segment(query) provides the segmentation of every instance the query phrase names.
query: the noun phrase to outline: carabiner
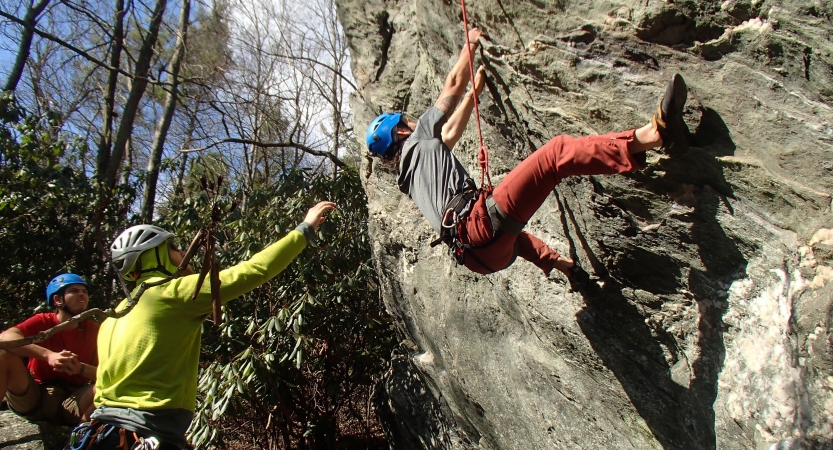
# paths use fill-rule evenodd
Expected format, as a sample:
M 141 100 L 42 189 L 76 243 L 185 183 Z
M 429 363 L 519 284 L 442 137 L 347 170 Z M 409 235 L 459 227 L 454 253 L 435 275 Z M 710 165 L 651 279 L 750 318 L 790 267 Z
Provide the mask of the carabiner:
M 130 450 L 155 450 L 159 447 L 160 443 L 157 439 L 153 437 L 145 438 L 139 437 Z
M 441 227 L 451 229 L 457 226 L 459 222 L 459 219 L 457 214 L 453 209 L 449 208 L 444 215 L 441 223 Z M 453 219 L 451 223 L 448 223 L 449 216 L 452 216 Z

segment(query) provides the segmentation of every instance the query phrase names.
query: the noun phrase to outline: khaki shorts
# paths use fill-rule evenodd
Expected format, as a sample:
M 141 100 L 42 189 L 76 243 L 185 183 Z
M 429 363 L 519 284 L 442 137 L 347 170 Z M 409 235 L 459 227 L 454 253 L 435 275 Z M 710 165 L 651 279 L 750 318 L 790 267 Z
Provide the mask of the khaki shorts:
M 29 382 L 26 393 L 20 396 L 16 396 L 10 392 L 6 392 L 6 400 L 11 410 L 30 421 L 46 421 L 57 424 L 76 425 L 80 423 L 84 411 L 80 410 L 79 401 L 95 385 L 89 384 L 74 390 L 59 386 L 38 384 L 29 373 Z

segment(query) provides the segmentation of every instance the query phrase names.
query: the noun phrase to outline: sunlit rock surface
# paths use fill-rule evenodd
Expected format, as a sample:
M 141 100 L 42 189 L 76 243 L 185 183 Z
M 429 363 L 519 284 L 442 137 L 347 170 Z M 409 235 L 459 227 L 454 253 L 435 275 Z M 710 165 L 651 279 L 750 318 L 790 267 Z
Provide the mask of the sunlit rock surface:
M 392 172 L 367 159 L 361 168 L 370 206 L 370 229 L 386 307 L 395 318 L 403 343 L 379 394 L 378 409 L 395 449 L 576 449 L 706 449 L 833 448 L 833 346 L 831 332 L 833 309 L 833 108 L 833 47 L 831 43 L 833 4 L 829 1 L 541 1 L 469 0 L 469 20 L 489 33 L 476 64 L 485 66 L 489 77 L 481 108 L 484 138 L 490 150 L 494 182 L 555 134 L 598 134 L 641 126 L 649 120 L 672 73 L 681 72 L 690 86 L 685 119 L 690 132 L 688 148 L 649 152 L 649 168 L 627 175 L 571 178 L 559 185 L 526 229 L 580 262 L 598 281 L 583 293 L 573 292 L 560 274 L 546 276 L 522 259 L 498 274 L 481 277 L 455 265 L 442 247 L 428 247 L 435 235 L 411 201 L 399 193 Z M 352 53 L 353 72 L 360 91 L 352 101 L 357 135 L 363 138 L 368 123 L 382 110 L 399 110 L 416 117 L 434 102 L 464 40 L 460 3 L 440 0 L 370 1 L 336 0 Z M 479 181 L 474 120 L 454 151 Z
M 9 450 L 61 450 L 67 445 L 71 428 L 53 425 L 41 422 L 35 423 L 29 422 L 8 410 L 0 410 L 0 449 Z

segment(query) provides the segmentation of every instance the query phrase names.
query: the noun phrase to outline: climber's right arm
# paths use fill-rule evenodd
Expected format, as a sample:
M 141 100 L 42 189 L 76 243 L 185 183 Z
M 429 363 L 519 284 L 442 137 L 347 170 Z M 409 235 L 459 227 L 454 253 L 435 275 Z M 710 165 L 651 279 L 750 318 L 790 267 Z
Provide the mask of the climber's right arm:
M 454 145 L 458 142 L 467 125 L 474 107 L 474 95 L 478 95 L 482 92 L 485 82 L 485 73 L 482 65 L 478 71 L 475 78 L 475 89 L 467 92 L 459 106 L 443 126 L 442 131 L 442 141 L 447 145 L 449 149 L 453 149 Z

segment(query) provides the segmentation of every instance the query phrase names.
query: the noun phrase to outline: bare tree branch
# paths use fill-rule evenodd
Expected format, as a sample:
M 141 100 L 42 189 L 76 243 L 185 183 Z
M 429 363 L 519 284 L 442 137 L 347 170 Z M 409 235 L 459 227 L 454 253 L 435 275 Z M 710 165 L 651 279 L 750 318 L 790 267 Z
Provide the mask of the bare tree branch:
M 28 58 L 30 53 L 33 36 L 38 17 L 48 5 L 50 0 L 40 0 L 38 3 L 28 8 L 24 19 L 17 22 L 25 28 L 21 34 L 21 39 L 18 53 L 8 79 L 4 87 L 4 91 L 14 91 L 23 73 L 24 67 Z
M 80 7 L 68 0 L 60 0 L 61 3 L 68 8 L 79 13 L 86 17 L 92 22 L 97 25 L 98 25 L 107 38 L 112 38 L 111 34 L 107 32 L 109 25 L 103 20 L 94 14 L 84 8 Z
M 281 59 L 296 60 L 304 61 L 316 65 L 323 67 L 337 76 L 343 81 L 349 84 L 351 88 L 357 91 L 359 90 L 358 88 L 349 78 L 345 77 L 342 71 L 334 67 L 317 60 L 311 58 L 298 55 L 286 55 L 278 53 L 273 53 L 266 51 L 264 53 L 270 56 Z
M 346 163 L 340 160 L 335 154 L 326 151 L 316 150 L 303 144 L 288 142 L 261 142 L 247 139 L 235 138 L 226 138 L 214 142 L 206 146 L 197 148 L 187 149 L 181 149 L 179 153 L 191 153 L 204 151 L 225 143 L 238 143 L 263 148 L 296 148 L 308 154 L 316 156 L 328 158 L 336 165 L 340 167 L 346 167 Z
M 124 27 L 124 17 L 127 11 L 123 0 L 115 0 L 113 32 L 114 37 L 110 45 L 110 66 L 114 69 L 109 69 L 102 109 L 102 118 L 101 133 L 98 146 L 96 173 L 100 178 L 105 173 L 110 162 L 115 105 L 115 95 L 119 71 L 115 68 L 120 68 L 120 61 L 123 49 Z
M 121 169 L 122 159 L 127 151 L 129 142 L 132 136 L 136 116 L 138 112 L 140 103 L 145 93 L 148 84 L 146 79 L 135 79 L 132 85 L 123 109 L 121 119 L 112 148 L 109 164 L 104 175 L 104 180 L 111 188 L 116 185 L 118 173 Z M 137 74 L 148 74 L 154 54 L 154 50 L 168 0 L 157 0 L 155 5 L 148 28 L 147 36 L 143 39 L 141 48 L 134 68 Z
M 130 79 L 142 81 L 156 85 L 169 86 L 169 83 L 159 81 L 148 77 L 144 77 L 133 74 L 122 69 L 113 67 L 98 59 L 81 49 L 52 34 L 33 27 L 33 33 L 58 44 L 74 52 L 83 58 L 107 70 L 114 70 Z M 22 26 L 26 26 L 24 20 L 20 19 L 1 10 L 0 11 L 0 17 L 7 19 Z
M 147 177 L 145 184 L 144 197 L 142 212 L 144 219 L 149 223 L 152 219 L 156 197 L 157 185 L 162 157 L 167 136 L 178 101 L 178 78 L 187 42 L 187 35 L 190 11 L 190 0 L 182 0 L 179 27 L 173 56 L 169 64 L 169 69 L 172 81 L 172 88 L 166 97 L 163 115 L 160 119 L 155 132 L 148 164 Z

